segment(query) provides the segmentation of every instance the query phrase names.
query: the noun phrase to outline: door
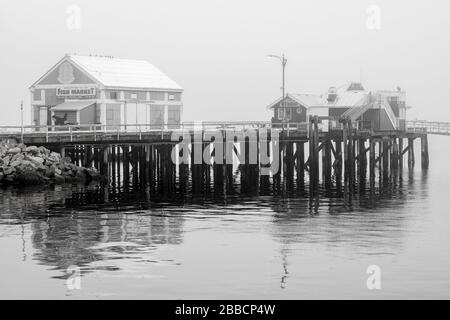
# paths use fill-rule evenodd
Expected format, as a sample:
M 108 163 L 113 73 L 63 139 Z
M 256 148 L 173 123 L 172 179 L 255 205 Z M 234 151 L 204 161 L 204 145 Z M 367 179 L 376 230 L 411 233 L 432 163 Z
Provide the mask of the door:
M 39 118 L 37 124 L 37 125 L 42 126 L 47 126 L 48 124 L 48 110 L 46 107 L 43 107 L 39 108 Z M 45 128 L 38 128 L 37 131 L 47 131 L 47 129 Z
M 48 112 L 47 108 L 40 108 L 39 113 L 39 125 L 41 126 L 45 126 L 49 123 L 47 123 L 48 117 Z

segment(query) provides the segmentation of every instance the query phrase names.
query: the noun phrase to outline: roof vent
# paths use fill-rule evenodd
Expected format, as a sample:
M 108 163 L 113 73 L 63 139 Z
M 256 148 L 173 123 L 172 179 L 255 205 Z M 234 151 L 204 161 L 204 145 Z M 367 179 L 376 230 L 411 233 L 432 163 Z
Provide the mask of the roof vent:
M 356 82 L 352 82 L 349 86 L 347 90 L 348 91 L 363 91 L 365 90 L 361 83 Z
M 334 102 L 336 100 L 337 96 L 337 92 L 336 88 L 332 86 L 332 87 L 329 88 L 327 95 L 327 101 L 330 102 Z

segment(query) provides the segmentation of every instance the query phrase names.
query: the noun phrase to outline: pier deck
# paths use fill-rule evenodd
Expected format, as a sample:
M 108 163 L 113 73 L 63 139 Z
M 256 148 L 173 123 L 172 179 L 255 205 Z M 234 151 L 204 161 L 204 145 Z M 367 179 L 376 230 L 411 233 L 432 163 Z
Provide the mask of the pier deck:
M 244 186 L 258 185 L 261 180 L 286 178 L 303 184 L 307 175 L 312 193 L 320 184 L 342 186 L 350 195 L 355 189 L 355 182 L 368 176 L 372 186 L 376 178 L 389 180 L 392 173 L 402 169 L 406 157 L 408 167 L 413 168 L 415 164 L 414 140 L 421 139 L 421 166 L 426 170 L 429 165 L 427 127 L 420 123 L 408 123 L 406 131 L 383 131 L 359 130 L 357 124 L 340 119 L 339 127 L 323 129 L 321 123 L 323 119 L 316 116 L 306 123 L 297 123 L 282 127 L 273 127 L 270 122 L 220 122 L 184 123 L 176 128 L 151 127 L 147 125 L 133 125 L 109 127 L 100 125 L 82 126 L 54 126 L 0 127 L 0 139 L 12 139 L 30 145 L 42 145 L 71 158 L 76 164 L 87 167 L 94 166 L 111 179 L 128 179 L 131 174 L 136 179 L 149 182 L 150 186 L 159 185 L 168 193 L 177 185 L 192 181 L 194 189 L 201 190 L 212 183 L 220 185 L 224 188 L 232 183 L 235 170 L 233 158 L 238 158 L 241 181 Z M 173 152 L 185 161 L 172 161 Z M 230 144 L 227 133 L 234 137 Z M 183 149 L 182 143 L 189 145 Z M 188 142 L 184 141 L 189 136 Z

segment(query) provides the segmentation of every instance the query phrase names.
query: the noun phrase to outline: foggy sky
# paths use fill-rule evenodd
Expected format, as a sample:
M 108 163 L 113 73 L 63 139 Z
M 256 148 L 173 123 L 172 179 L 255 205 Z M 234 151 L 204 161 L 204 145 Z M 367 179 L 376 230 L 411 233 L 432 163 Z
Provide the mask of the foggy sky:
M 285 54 L 288 60 L 286 79 L 287 91 L 298 93 L 323 93 L 331 86 L 339 86 L 351 81 L 359 81 L 361 74 L 364 86 L 369 89 L 394 89 L 398 86 L 407 91 L 407 104 L 412 106 L 407 118 L 450 121 L 450 43 L 450 5 L 448 1 L 382 1 L 378 0 L 326 1 L 289 1 L 285 0 L 267 1 L 206 0 L 120 1 L 82 1 L 17 0 L 0 2 L 0 71 L 1 114 L 0 125 L 20 123 L 20 99 L 24 100 L 26 125 L 30 117 L 30 96 L 28 88 L 66 53 L 110 55 L 120 58 L 141 59 L 148 60 L 184 87 L 184 120 L 269 120 L 271 116 L 265 107 L 281 95 L 281 67 L 279 61 L 266 58 L 267 54 Z M 81 9 L 81 30 L 67 29 L 68 5 L 78 5 Z M 366 27 L 368 5 L 377 5 L 381 10 L 380 30 L 374 30 Z

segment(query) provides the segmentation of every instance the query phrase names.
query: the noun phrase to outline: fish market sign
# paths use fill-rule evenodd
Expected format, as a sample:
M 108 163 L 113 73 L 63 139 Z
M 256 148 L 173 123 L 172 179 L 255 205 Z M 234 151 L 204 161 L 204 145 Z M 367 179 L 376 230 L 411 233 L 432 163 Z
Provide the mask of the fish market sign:
M 62 88 L 57 88 L 56 92 L 56 96 L 59 97 L 67 97 L 65 98 L 72 97 L 91 97 L 95 96 L 96 91 L 94 87 L 76 88 L 74 87 L 70 88 L 66 88 L 60 87 Z

